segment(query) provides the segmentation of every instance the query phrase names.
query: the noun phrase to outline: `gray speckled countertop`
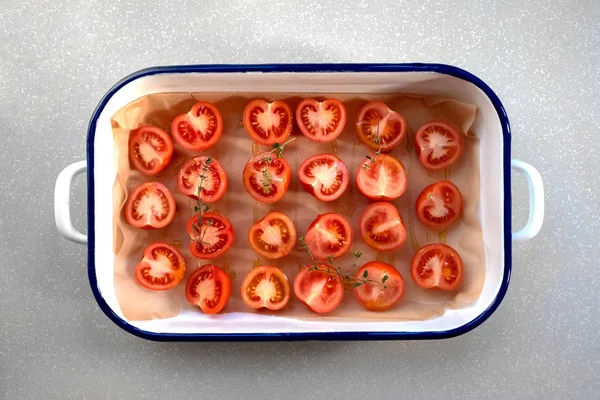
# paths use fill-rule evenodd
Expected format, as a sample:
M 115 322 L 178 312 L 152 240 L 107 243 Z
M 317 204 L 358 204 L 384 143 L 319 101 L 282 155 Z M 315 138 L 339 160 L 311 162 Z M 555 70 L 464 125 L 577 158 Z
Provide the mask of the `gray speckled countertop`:
M 3 0 L 0 4 L 0 183 L 0 399 L 242 398 L 328 398 L 592 399 L 600 390 L 600 320 L 599 309 L 600 169 L 596 158 L 600 153 L 600 1 L 516 1 L 364 1 L 304 2 L 292 10 L 282 1 L 195 1 Z M 85 157 L 86 126 L 100 97 L 121 77 L 147 66 L 192 63 L 342 62 L 410 62 L 414 61 L 447 63 L 463 67 L 484 79 L 504 102 L 513 126 L 513 155 L 540 169 L 546 184 L 546 221 L 540 234 L 527 244 L 514 246 L 514 270 L 508 294 L 496 313 L 475 331 L 451 340 L 419 342 L 328 342 L 209 344 L 148 342 L 121 331 L 98 308 L 89 288 L 86 269 L 86 247 L 70 243 L 58 235 L 53 220 L 53 184 L 61 168 Z M 526 221 L 526 185 L 521 177 L 514 175 L 514 222 L 517 227 Z M 83 177 L 75 183 L 73 207 L 76 225 L 85 226 L 85 181 Z

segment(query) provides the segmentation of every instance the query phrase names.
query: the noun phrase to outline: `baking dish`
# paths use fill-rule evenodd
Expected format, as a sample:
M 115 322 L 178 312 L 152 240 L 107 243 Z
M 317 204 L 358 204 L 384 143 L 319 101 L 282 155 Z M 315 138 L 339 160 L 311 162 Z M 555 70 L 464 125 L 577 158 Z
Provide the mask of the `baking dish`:
M 530 240 L 541 228 L 544 212 L 543 185 L 540 173 L 529 164 L 510 158 L 510 128 L 508 118 L 498 97 L 482 80 L 463 70 L 442 64 L 306 64 L 302 65 L 203 65 L 156 67 L 134 73 L 115 85 L 101 100 L 90 121 L 87 142 L 87 161 L 81 161 L 66 167 L 58 176 L 55 189 L 55 217 L 58 230 L 68 239 L 80 243 L 88 243 L 88 274 L 93 293 L 101 309 L 119 326 L 130 333 L 152 340 L 293 340 L 316 339 L 422 339 L 451 337 L 467 332 L 485 321 L 497 308 L 506 292 L 510 278 L 512 243 Z M 116 173 L 110 119 L 117 109 L 146 94 L 172 92 L 260 92 L 413 93 L 449 97 L 478 106 L 478 113 L 472 129 L 480 135 L 481 185 L 478 214 L 483 231 L 486 274 L 483 290 L 478 300 L 469 307 L 446 311 L 442 316 L 423 321 L 352 322 L 317 319 L 308 321 L 276 316 L 244 313 L 230 313 L 214 316 L 185 311 L 173 318 L 144 321 L 128 321 L 120 310 L 113 284 L 113 258 L 112 191 Z M 511 167 L 523 172 L 529 184 L 529 219 L 524 228 L 515 233 L 511 233 Z M 87 169 L 88 183 L 88 236 L 78 232 L 71 223 L 69 211 L 70 186 L 74 177 Z

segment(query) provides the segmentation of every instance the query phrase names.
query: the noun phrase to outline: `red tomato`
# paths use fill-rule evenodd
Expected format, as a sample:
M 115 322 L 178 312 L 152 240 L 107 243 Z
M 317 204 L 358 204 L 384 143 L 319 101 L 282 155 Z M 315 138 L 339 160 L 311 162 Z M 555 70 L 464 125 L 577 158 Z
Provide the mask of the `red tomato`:
M 166 132 L 159 128 L 152 126 L 143 126 L 130 132 L 129 140 L 129 153 L 130 161 L 137 170 L 146 175 L 155 175 L 167 167 L 171 159 L 173 151 L 173 144 L 171 139 Z
M 400 113 L 393 111 L 383 102 L 370 102 L 361 108 L 357 115 L 356 122 L 358 137 L 367 145 L 375 150 L 380 149 L 384 152 L 389 152 L 400 144 L 406 135 L 407 124 L 405 119 Z
M 463 276 L 463 261 L 457 252 L 450 246 L 436 243 L 424 246 L 415 253 L 411 262 L 411 275 L 415 283 L 424 288 L 438 288 L 444 290 L 454 290 L 460 283 Z
M 298 170 L 298 174 L 303 187 L 309 193 L 321 201 L 332 201 L 340 197 L 347 188 L 349 181 L 349 175 L 347 166 L 342 160 L 335 156 L 328 154 L 319 154 L 308 158 L 301 164 Z
M 457 221 L 462 213 L 463 203 L 463 197 L 458 187 L 449 181 L 440 181 L 426 187 L 419 195 L 416 202 L 416 209 L 419 220 L 430 228 L 438 231 L 442 231 L 447 229 Z
M 305 136 L 312 140 L 320 142 L 330 142 L 339 136 L 343 130 L 346 122 L 346 111 L 344 106 L 338 99 L 327 99 L 322 102 L 312 99 L 304 99 L 299 104 L 296 110 L 296 120 L 301 131 Z
M 359 224 L 361 235 L 365 243 L 370 247 L 378 251 L 392 251 L 401 247 L 404 243 L 406 239 L 406 230 L 401 217 L 396 207 L 389 203 L 385 202 L 378 202 L 369 205 L 364 211 L 361 216 Z
M 190 243 L 190 251 L 195 258 L 202 259 L 214 259 L 226 252 L 233 244 L 234 234 L 233 228 L 229 220 L 223 215 L 213 212 L 206 212 L 202 214 L 202 222 L 200 227 L 199 220 L 200 214 L 192 216 L 188 222 L 186 228 L 191 240 Z
M 203 189 L 200 194 L 201 200 L 206 203 L 211 203 L 217 201 L 224 195 L 228 185 L 227 177 L 224 170 L 216 159 L 204 156 L 199 156 L 193 158 L 185 163 L 179 170 L 177 183 L 179 191 L 185 195 L 198 200 L 198 190 L 201 185 Z M 203 180 L 201 176 L 205 177 Z
M 176 206 L 175 199 L 167 187 L 157 182 L 151 182 L 142 184 L 133 190 L 128 199 L 126 204 L 125 215 L 128 222 L 133 227 L 145 229 L 162 228 L 168 225 L 172 220 L 175 214 Z
M 249 242 L 253 249 L 260 255 L 269 259 L 277 259 L 285 256 L 291 252 L 295 245 L 297 236 L 295 227 L 291 220 L 284 214 L 277 212 L 271 212 L 251 227 L 248 233 Z
M 365 264 L 358 270 L 354 277 L 355 281 L 354 296 L 366 309 L 374 311 L 383 311 L 391 309 L 399 303 L 404 292 L 404 281 L 399 271 L 393 266 L 389 264 L 381 262 L 373 261 Z M 363 283 L 357 286 L 361 281 Z
M 265 145 L 272 145 L 276 143 L 283 143 L 291 132 L 293 123 L 292 111 L 288 105 L 282 101 L 276 101 L 269 103 L 263 100 L 257 99 L 250 102 L 245 109 L 243 116 L 243 124 L 246 131 L 254 142 Z
M 276 267 L 272 266 L 261 266 L 251 270 L 245 278 L 242 284 L 241 293 L 242 299 L 247 306 L 251 308 L 267 308 L 271 310 L 278 310 L 284 307 L 288 303 L 290 296 L 290 288 L 288 280 L 284 273 Z
M 356 183 L 359 190 L 363 195 L 369 199 L 377 201 L 389 201 L 397 198 L 405 192 L 408 182 L 408 177 L 406 169 L 402 163 L 394 157 L 386 155 L 373 155 L 364 159 L 361 163 L 356 173 Z
M 316 265 L 317 269 L 311 269 L 310 265 L 304 266 L 295 277 L 294 284 L 294 292 L 297 298 L 310 309 L 315 312 L 323 314 L 331 311 L 337 307 L 342 300 L 344 292 L 344 287 L 342 279 L 333 268 L 324 264 Z
M 348 251 L 352 243 L 353 237 L 352 228 L 346 219 L 341 215 L 334 213 L 325 213 L 316 218 L 309 227 L 305 236 L 306 243 L 311 251 L 314 258 L 318 260 L 326 260 L 330 255 L 334 258 L 338 258 Z
M 217 108 L 211 103 L 205 101 L 201 101 L 196 103 L 188 113 L 177 116 L 173 121 L 171 127 L 172 134 L 175 139 L 180 145 L 189 150 L 198 151 L 204 150 L 215 144 L 219 139 L 223 130 L 223 120 L 221 115 Z
M 415 145 L 419 159 L 423 166 L 428 169 L 435 170 L 443 169 L 455 163 L 461 155 L 463 146 L 462 135 L 450 125 L 438 121 L 434 121 L 426 124 L 419 129 L 415 136 Z
M 271 154 L 266 153 L 252 158 L 245 165 L 243 173 L 243 181 L 246 191 L 257 201 L 263 203 L 273 203 L 281 199 L 287 190 L 289 186 L 291 178 L 291 169 L 289 163 L 283 158 L 276 157 Z
M 186 298 L 189 303 L 200 308 L 205 314 L 215 314 L 221 311 L 226 305 L 231 294 L 232 284 L 231 277 L 216 265 L 210 264 L 205 264 L 197 269 L 190 277 L 187 282 L 186 289 Z
M 186 265 L 185 260 L 179 251 L 175 248 L 163 242 L 156 242 L 151 244 L 145 249 L 142 260 L 138 263 L 135 269 L 135 276 L 138 283 L 147 289 L 156 290 L 165 290 L 170 289 L 178 285 L 184 277 Z

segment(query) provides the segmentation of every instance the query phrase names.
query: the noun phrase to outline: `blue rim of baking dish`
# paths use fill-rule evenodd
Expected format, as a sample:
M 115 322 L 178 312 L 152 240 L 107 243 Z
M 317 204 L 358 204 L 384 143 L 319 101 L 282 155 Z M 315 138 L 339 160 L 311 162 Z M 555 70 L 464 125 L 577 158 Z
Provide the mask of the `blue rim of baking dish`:
M 124 78 L 110 89 L 100 101 L 93 114 L 89 124 L 86 149 L 88 166 L 87 170 L 88 188 L 88 276 L 93 294 L 102 311 L 118 326 L 129 333 L 145 339 L 159 341 L 284 341 L 307 340 L 382 340 L 437 339 L 450 338 L 469 332 L 487 320 L 498 307 L 506 294 L 510 280 L 512 264 L 512 234 L 511 228 L 512 210 L 511 187 L 511 131 L 507 114 L 500 100 L 493 90 L 478 77 L 462 69 L 453 66 L 440 64 L 408 63 L 406 64 L 281 64 L 233 65 L 188 65 L 153 67 L 136 72 Z M 476 318 L 459 327 L 444 331 L 402 332 L 361 331 L 347 332 L 338 331 L 326 332 L 240 333 L 159 333 L 147 331 L 137 328 L 118 316 L 105 301 L 98 289 L 95 270 L 95 226 L 94 211 L 95 207 L 94 190 L 94 141 L 97 121 L 105 106 L 115 93 L 131 81 L 150 75 L 177 73 L 244 73 L 246 72 L 261 72 L 266 73 L 289 72 L 321 73 L 346 72 L 434 72 L 453 76 L 472 83 L 486 94 L 496 109 L 503 132 L 504 216 L 504 272 L 501 286 L 492 304 Z

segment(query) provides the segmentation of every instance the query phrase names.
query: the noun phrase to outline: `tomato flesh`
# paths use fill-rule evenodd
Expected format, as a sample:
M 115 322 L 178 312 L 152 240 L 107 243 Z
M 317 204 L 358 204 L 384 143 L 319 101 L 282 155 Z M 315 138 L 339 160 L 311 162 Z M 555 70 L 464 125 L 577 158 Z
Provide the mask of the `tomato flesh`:
M 359 224 L 361 235 L 365 243 L 370 247 L 378 251 L 392 251 L 401 247 L 406 240 L 406 230 L 401 217 L 396 207 L 389 203 L 385 202 L 379 202 L 368 205 L 361 216 Z
M 322 201 L 332 201 L 338 198 L 343 194 L 347 187 L 349 182 L 349 175 L 347 165 L 339 158 L 329 154 L 319 154 L 308 158 L 301 164 L 298 170 L 298 175 L 304 189 L 313 196 Z
M 231 279 L 227 273 L 217 266 L 213 264 L 205 264 L 197 269 L 190 277 L 187 282 L 186 289 L 186 299 L 190 304 L 199 307 L 205 314 L 215 314 L 221 311 L 226 305 L 231 295 L 232 283 Z
M 462 135 L 453 127 L 445 123 L 437 121 L 433 121 L 419 128 L 415 136 L 415 145 L 419 159 L 423 166 L 428 169 L 435 170 L 443 169 L 455 163 L 460 157 L 462 153 L 463 145 Z
M 399 271 L 393 266 L 389 264 L 381 262 L 373 261 L 365 264 L 357 271 L 354 277 L 355 282 L 366 282 L 354 287 L 353 293 L 355 297 L 361 304 L 365 308 L 372 311 L 385 311 L 394 308 L 400 301 L 404 292 L 404 281 Z
M 186 265 L 184 258 L 178 250 L 166 243 L 160 242 L 154 242 L 146 248 L 142 259 L 137 265 L 135 269 L 135 276 L 138 283 L 144 287 L 151 290 L 168 290 L 178 285 L 184 277 Z
M 234 232 L 230 221 L 223 215 L 213 212 L 206 212 L 202 214 L 202 220 L 200 224 L 200 213 L 191 217 L 187 224 L 187 231 L 190 238 L 190 251 L 195 258 L 202 259 L 213 259 L 223 254 L 232 246 L 234 238 Z
M 348 251 L 352 243 L 353 237 L 352 228 L 346 219 L 342 216 L 335 213 L 327 213 L 319 216 L 315 219 L 309 227 L 305 236 L 308 247 L 311 251 L 314 258 L 318 260 L 325 260 L 330 256 L 337 259 Z
M 249 242 L 254 250 L 260 255 L 269 259 L 277 259 L 285 256 L 291 252 L 295 245 L 297 236 L 295 227 L 292 221 L 284 214 L 277 212 L 273 212 L 268 214 L 262 219 L 252 226 L 248 234 Z
M 323 314 L 331 311 L 337 307 L 342 300 L 344 292 L 344 286 L 341 276 L 331 267 L 324 264 L 314 266 L 308 265 L 303 267 L 297 275 L 294 281 L 294 292 L 297 298 L 310 309 L 315 312 Z
M 167 167 L 172 157 L 173 151 L 173 144 L 171 139 L 166 132 L 159 128 L 152 126 L 143 126 L 130 133 L 129 140 L 129 155 L 131 163 L 137 170 L 146 175 L 156 175 Z
M 291 132 L 293 123 L 292 113 L 290 108 L 284 101 L 276 101 L 269 103 L 263 100 L 257 99 L 249 103 L 245 109 L 243 116 L 243 122 L 245 130 L 254 141 L 260 144 L 267 145 L 272 145 L 276 143 L 283 143 Z
M 198 151 L 204 150 L 215 144 L 219 139 L 223 130 L 223 120 L 221 115 L 217 108 L 212 104 L 204 101 L 200 101 L 195 104 L 188 113 L 177 116 L 172 122 L 171 129 L 174 138 L 180 145 L 189 150 Z
M 246 191 L 257 201 L 263 203 L 273 203 L 281 199 L 289 187 L 291 176 L 291 169 L 289 163 L 283 158 L 279 158 L 267 153 L 251 158 L 245 165 L 243 173 L 243 181 Z
M 463 197 L 458 187 L 449 181 L 441 181 L 428 186 L 419 195 L 416 202 L 416 208 L 418 217 L 421 222 L 430 228 L 439 231 L 446 230 L 458 221 L 462 213 L 463 203 Z
M 379 149 L 384 152 L 389 152 L 400 144 L 406 135 L 407 122 L 400 113 L 391 110 L 385 103 L 379 102 L 370 102 L 361 108 L 357 115 L 356 124 L 358 136 L 365 144 L 375 150 Z
M 241 291 L 242 299 L 247 306 L 251 308 L 267 308 L 271 310 L 278 310 L 284 307 L 288 303 L 290 296 L 290 288 L 288 280 L 284 273 L 276 267 L 272 266 L 260 266 L 250 271 L 243 281 Z
M 149 182 L 141 185 L 134 189 L 127 201 L 125 213 L 128 223 L 133 227 L 145 229 L 162 228 L 168 225 L 174 217 L 176 205 L 175 200 L 168 188 L 161 184 L 156 182 Z
M 189 197 L 196 199 L 200 196 L 201 200 L 206 203 L 211 203 L 217 201 L 225 194 L 228 184 L 227 177 L 224 170 L 216 159 L 203 156 L 199 156 L 193 158 L 185 163 L 181 168 L 178 174 L 178 188 L 180 192 Z M 198 193 L 201 186 L 202 190 Z
M 391 156 L 382 154 L 367 157 L 361 162 L 356 173 L 356 183 L 359 190 L 364 196 L 371 200 L 380 201 L 390 201 L 399 197 L 405 192 L 408 184 L 408 177 L 406 169 L 400 161 Z
M 438 288 L 442 290 L 452 290 L 456 288 L 462 280 L 464 267 L 463 262 L 459 254 L 450 246 L 436 243 L 424 246 L 415 253 L 411 262 L 411 275 L 414 281 L 420 286 L 427 289 L 432 288 Z
M 346 110 L 342 103 L 336 99 L 327 99 L 322 102 L 312 99 L 304 99 L 299 104 L 296 110 L 296 120 L 301 131 L 309 139 L 321 142 L 328 142 L 333 140 L 341 134 L 344 128 L 346 121 Z

